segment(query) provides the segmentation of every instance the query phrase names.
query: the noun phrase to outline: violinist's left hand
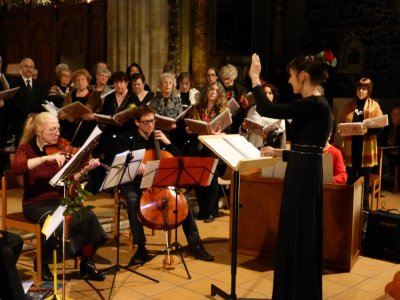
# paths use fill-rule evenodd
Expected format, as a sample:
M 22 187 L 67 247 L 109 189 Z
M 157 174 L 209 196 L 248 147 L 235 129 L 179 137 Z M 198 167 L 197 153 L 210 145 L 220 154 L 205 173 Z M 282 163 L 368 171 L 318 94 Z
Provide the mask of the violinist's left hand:
M 90 158 L 88 162 L 83 169 L 86 173 L 87 172 L 98 167 L 99 165 L 100 167 L 100 162 L 98 158 Z

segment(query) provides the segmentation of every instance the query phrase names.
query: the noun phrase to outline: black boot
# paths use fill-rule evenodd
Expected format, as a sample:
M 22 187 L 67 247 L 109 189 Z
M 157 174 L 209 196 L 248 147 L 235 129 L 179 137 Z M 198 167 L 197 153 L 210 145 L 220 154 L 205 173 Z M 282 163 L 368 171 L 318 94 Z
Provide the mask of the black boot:
M 189 254 L 193 256 L 197 259 L 205 261 L 213 261 L 214 259 L 215 258 L 211 255 L 205 250 L 203 245 L 202 242 L 196 242 L 198 243 L 189 244 L 188 249 L 189 247 Z
M 83 257 L 80 263 L 80 274 L 82 279 L 87 280 L 100 281 L 104 281 L 105 277 L 103 273 L 98 270 L 97 269 L 93 261 L 90 261 L 87 257 Z
M 149 260 L 149 256 L 144 244 L 138 244 L 138 248 L 136 252 L 131 258 L 129 264 L 128 262 L 128 266 L 137 265 L 142 265 L 148 261 Z
M 51 272 L 49 267 L 48 264 L 44 264 L 42 261 L 42 280 L 45 281 L 53 281 L 54 279 L 52 272 Z M 37 261 L 38 260 L 34 259 L 34 271 L 37 272 Z

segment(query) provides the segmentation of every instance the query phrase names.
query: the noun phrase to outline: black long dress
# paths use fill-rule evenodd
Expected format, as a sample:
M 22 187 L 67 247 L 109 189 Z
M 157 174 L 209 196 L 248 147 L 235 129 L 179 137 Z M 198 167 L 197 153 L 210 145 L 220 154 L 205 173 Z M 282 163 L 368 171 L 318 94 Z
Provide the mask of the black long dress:
M 325 96 L 312 96 L 286 104 L 272 104 L 265 100 L 265 95 L 260 85 L 252 90 L 257 104 L 257 111 L 263 116 L 280 119 L 292 119 L 291 142 L 291 151 L 283 151 L 283 160 L 288 161 L 284 181 L 284 187 L 279 226 L 274 275 L 273 299 L 322 299 L 322 254 L 323 232 L 322 216 L 323 210 L 323 190 L 322 151 L 332 129 L 333 119 L 331 110 Z

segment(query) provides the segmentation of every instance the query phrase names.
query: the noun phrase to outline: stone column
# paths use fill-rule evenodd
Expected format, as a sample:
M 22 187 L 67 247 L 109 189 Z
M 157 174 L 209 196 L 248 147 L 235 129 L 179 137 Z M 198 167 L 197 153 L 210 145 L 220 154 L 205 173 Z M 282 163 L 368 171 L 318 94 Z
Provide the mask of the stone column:
M 146 77 L 146 82 L 151 86 L 152 90 L 156 89 L 163 66 L 167 60 L 168 50 L 168 0 L 108 0 L 107 21 L 107 44 L 108 62 L 112 71 L 125 71 L 127 66 L 134 62 L 138 63 L 141 67 Z
M 194 30 L 192 54 L 192 75 L 195 82 L 197 86 L 203 86 L 206 84 L 206 80 L 205 76 L 208 65 L 207 40 L 207 8 L 208 0 L 194 0 Z

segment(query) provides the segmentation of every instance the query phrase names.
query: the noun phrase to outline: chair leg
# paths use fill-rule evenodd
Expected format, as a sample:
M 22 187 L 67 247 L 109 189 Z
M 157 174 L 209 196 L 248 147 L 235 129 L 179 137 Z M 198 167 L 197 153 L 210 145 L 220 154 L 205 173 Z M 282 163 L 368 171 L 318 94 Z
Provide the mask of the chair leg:
M 36 250 L 37 268 L 37 275 L 36 273 L 38 283 L 42 281 L 42 249 L 41 234 L 41 230 L 40 225 L 37 226 L 36 235 L 36 242 L 37 242 L 36 246 Z

